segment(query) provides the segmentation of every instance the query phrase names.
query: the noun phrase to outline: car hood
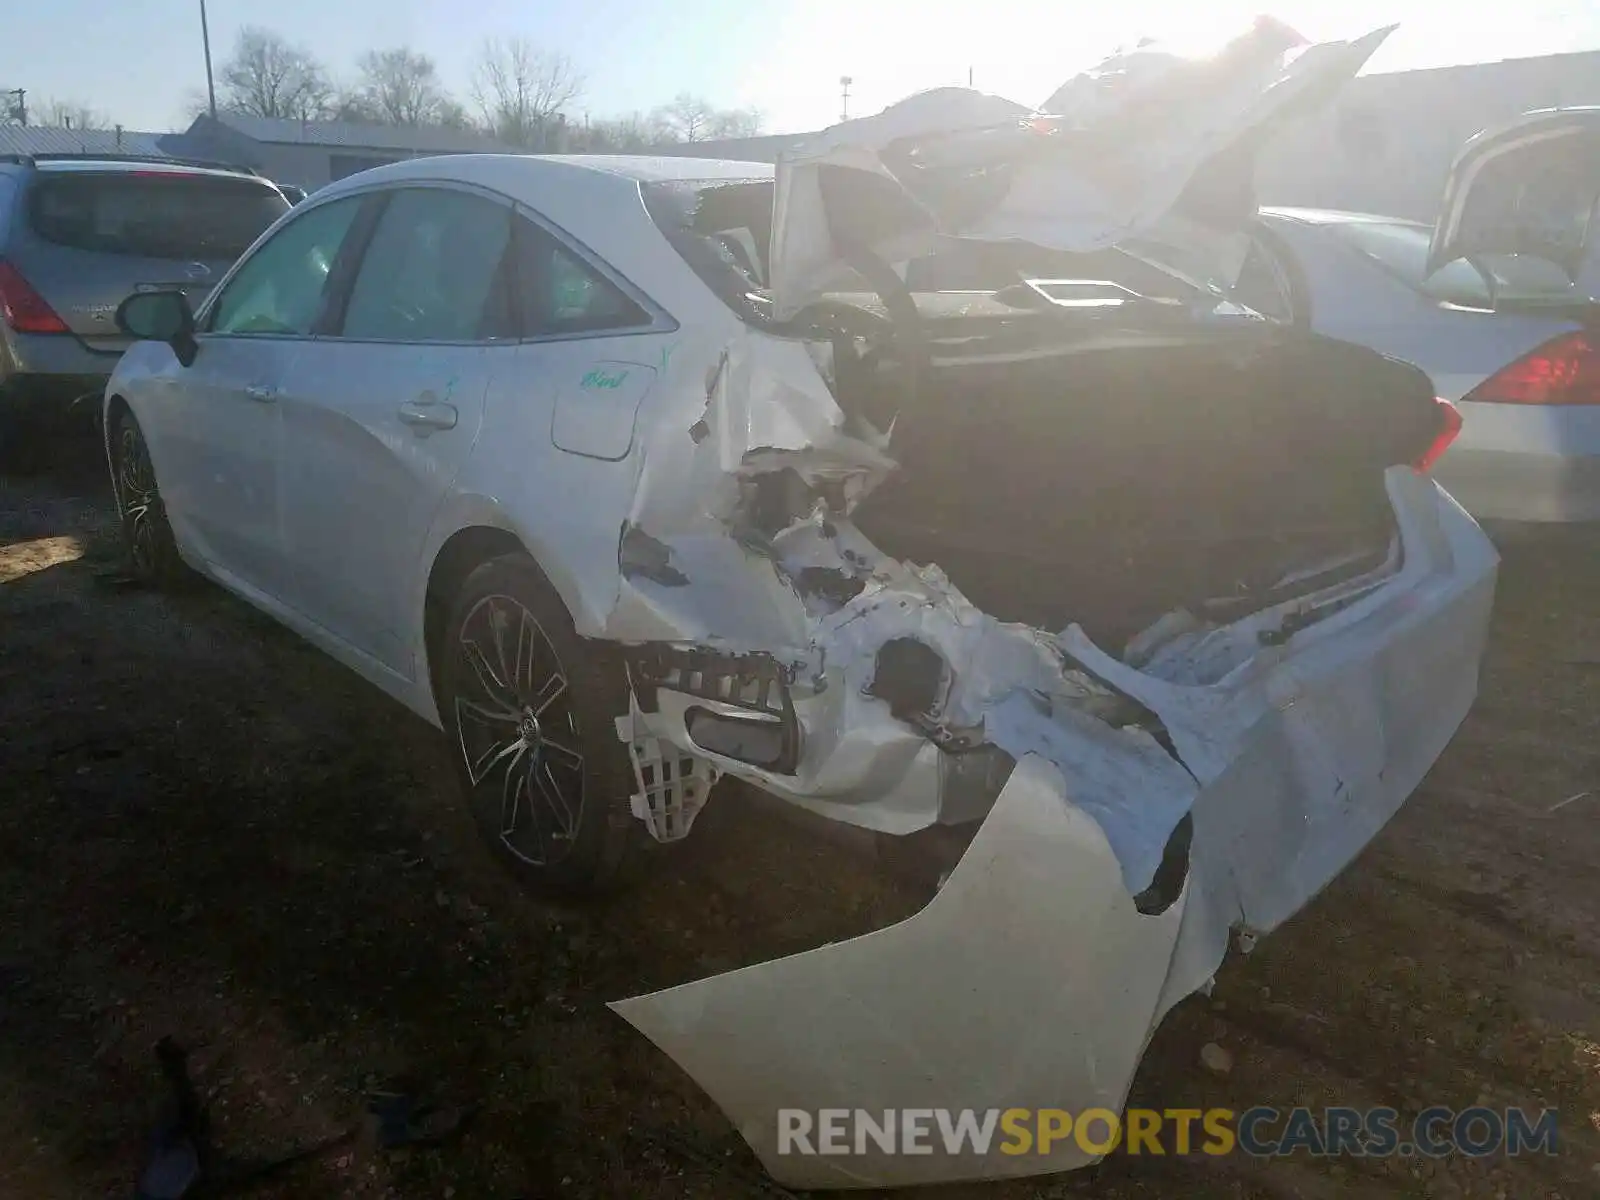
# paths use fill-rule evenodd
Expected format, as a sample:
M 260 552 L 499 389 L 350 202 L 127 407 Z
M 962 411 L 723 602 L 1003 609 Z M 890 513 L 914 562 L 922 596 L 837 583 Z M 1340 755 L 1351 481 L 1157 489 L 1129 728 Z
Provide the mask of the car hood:
M 1385 27 L 1356 40 L 1309 44 L 1283 25 L 1264 19 L 1213 57 L 1197 61 L 1149 49 L 1119 55 L 1068 81 L 1038 110 L 971 89 L 943 88 L 913 96 L 873 116 L 844 122 L 796 144 L 777 164 L 770 280 L 777 315 L 791 316 L 826 293 L 855 284 L 863 256 L 898 263 L 933 253 L 946 238 L 996 242 L 1019 241 L 1069 253 L 1121 248 L 1204 284 L 1226 287 L 1235 279 L 1246 249 L 1246 227 L 1256 211 L 1253 184 L 1254 152 L 1261 138 L 1287 118 L 1326 102 L 1356 74 L 1394 27 Z

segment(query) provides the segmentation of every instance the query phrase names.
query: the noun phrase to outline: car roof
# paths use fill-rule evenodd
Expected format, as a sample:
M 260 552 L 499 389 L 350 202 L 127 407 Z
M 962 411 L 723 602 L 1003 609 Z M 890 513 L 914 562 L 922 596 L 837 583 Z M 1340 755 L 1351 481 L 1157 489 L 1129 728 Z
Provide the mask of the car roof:
M 331 184 L 326 191 L 343 191 L 373 183 L 446 178 L 472 182 L 514 194 L 532 183 L 593 183 L 610 178 L 631 183 L 727 179 L 763 179 L 774 177 L 773 164 L 719 159 L 668 156 L 468 154 L 423 157 L 377 167 Z
M 42 173 L 110 173 L 180 175 L 246 180 L 263 183 L 269 182 L 254 174 L 220 168 L 202 167 L 179 162 L 165 162 L 158 159 L 59 159 L 39 158 L 32 161 L 32 167 Z

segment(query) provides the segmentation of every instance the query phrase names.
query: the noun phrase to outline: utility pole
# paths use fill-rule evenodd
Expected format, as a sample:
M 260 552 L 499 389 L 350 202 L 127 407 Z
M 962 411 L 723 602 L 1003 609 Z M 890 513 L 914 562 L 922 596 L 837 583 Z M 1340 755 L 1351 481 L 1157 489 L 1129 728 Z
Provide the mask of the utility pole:
M 6 92 L 5 95 L 15 97 L 15 101 L 10 107 L 10 115 L 15 118 L 20 125 L 27 126 L 26 89 L 18 88 Z
M 841 121 L 848 121 L 848 105 L 850 89 L 854 81 L 853 77 L 846 75 L 840 77 L 841 93 Z
M 212 120 L 216 119 L 217 111 L 206 4 L 206 0 L 200 0 L 200 9 L 208 96 L 209 114 Z

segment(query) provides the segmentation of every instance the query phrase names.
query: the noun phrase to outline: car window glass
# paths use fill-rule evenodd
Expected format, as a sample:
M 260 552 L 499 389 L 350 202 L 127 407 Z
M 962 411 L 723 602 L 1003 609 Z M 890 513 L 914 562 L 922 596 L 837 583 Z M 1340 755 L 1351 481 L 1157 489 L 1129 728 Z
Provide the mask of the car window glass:
M 31 226 L 35 235 L 54 244 L 104 254 L 231 263 L 249 248 L 258 236 L 290 208 L 279 190 L 262 180 L 177 171 L 141 170 L 94 172 L 43 172 L 31 198 Z
M 650 323 L 650 317 L 638 304 L 548 232 L 528 221 L 518 220 L 518 299 L 526 336 L 543 336 L 626 328 Z
M 438 187 L 396 191 L 382 214 L 353 285 L 343 322 L 342 335 L 348 338 L 411 341 L 470 341 L 491 338 L 504 332 L 503 306 L 497 286 L 510 235 L 510 208 L 471 194 Z
M 362 201 L 360 197 L 349 197 L 313 209 L 283 226 L 238 268 L 212 310 L 209 331 L 220 334 L 308 334 L 319 315 L 330 270 Z

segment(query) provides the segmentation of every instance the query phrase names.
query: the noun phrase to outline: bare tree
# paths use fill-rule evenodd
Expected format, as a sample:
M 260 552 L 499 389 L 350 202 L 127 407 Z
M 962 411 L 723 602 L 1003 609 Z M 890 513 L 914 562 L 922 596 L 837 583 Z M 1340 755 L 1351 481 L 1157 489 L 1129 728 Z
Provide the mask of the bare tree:
M 359 93 L 376 118 L 384 123 L 402 126 L 436 125 L 451 102 L 438 80 L 437 66 L 431 56 L 403 47 L 365 53 L 358 63 L 361 77 Z
M 620 117 L 587 121 L 573 126 L 569 133 L 569 149 L 575 152 L 598 153 L 638 153 L 665 141 L 653 119 L 644 114 L 636 112 Z
M 81 102 L 61 99 L 49 99 L 42 103 L 35 113 L 29 114 L 36 125 L 77 130 L 95 130 L 111 128 L 111 121 L 104 114 Z
M 717 111 L 712 118 L 710 136 L 714 138 L 744 138 L 758 136 L 761 132 L 765 117 L 760 110 L 753 108 L 734 108 Z
M 452 97 L 446 95 L 441 102 L 436 118 L 436 124 L 442 128 L 460 131 L 477 131 L 478 127 L 471 114 L 462 104 Z
M 652 114 L 662 133 L 664 141 L 694 142 L 710 138 L 716 111 L 704 98 L 685 92 L 679 94 L 668 104 L 659 107 Z
M 270 30 L 252 26 L 241 30 L 230 58 L 222 66 L 219 77 L 225 107 L 238 112 L 265 117 L 311 119 L 323 117 L 333 93 L 325 70 L 306 47 L 296 46 Z
M 561 115 L 582 94 L 583 80 L 566 55 L 542 52 L 524 38 L 490 38 L 483 44 L 473 79 L 473 95 L 489 133 L 504 143 L 530 149 L 546 149 Z
M 328 111 L 329 118 L 336 121 L 372 124 L 382 124 L 384 119 L 372 100 L 366 93 L 358 90 L 342 90 L 330 103 Z
M 0 125 L 16 123 L 22 124 L 26 115 L 25 94 L 19 95 L 19 89 L 12 88 L 4 80 L 0 80 Z

